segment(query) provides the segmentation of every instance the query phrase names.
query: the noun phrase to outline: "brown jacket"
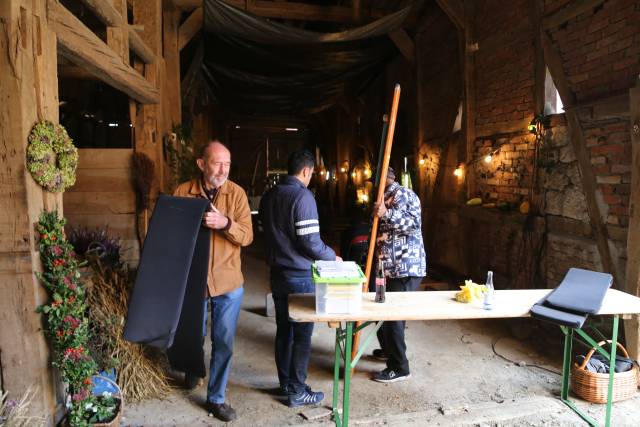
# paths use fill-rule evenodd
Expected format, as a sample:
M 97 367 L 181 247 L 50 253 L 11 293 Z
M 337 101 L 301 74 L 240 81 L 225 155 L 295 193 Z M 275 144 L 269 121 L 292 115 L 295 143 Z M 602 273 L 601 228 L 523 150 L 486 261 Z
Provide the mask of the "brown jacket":
M 230 219 L 232 225 L 226 230 L 212 230 L 209 262 L 208 289 L 210 297 L 224 294 L 241 287 L 244 282 L 241 266 L 241 247 L 251 244 L 253 236 L 251 213 L 247 197 L 244 190 L 238 185 L 228 180 L 220 187 L 214 205 L 219 211 Z M 174 192 L 174 196 L 207 198 L 199 178 L 178 185 Z

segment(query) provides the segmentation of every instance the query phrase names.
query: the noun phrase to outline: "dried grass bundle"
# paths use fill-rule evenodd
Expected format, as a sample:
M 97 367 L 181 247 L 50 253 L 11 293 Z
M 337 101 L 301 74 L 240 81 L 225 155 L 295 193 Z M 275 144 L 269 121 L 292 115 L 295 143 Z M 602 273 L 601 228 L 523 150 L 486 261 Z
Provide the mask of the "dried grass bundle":
M 139 152 L 135 152 L 133 155 L 133 164 L 134 184 L 138 198 L 139 207 L 142 209 L 149 209 L 151 187 L 155 177 L 154 163 L 146 154 Z
M 96 355 L 99 363 L 103 366 L 111 366 L 116 361 L 118 368 L 118 383 L 126 401 L 137 401 L 148 399 L 166 397 L 171 389 L 165 374 L 166 361 L 163 355 L 141 345 L 125 341 L 123 337 L 124 323 L 129 303 L 129 297 L 133 276 L 126 266 L 119 269 L 112 270 L 104 268 L 98 260 L 92 260 L 93 274 L 88 291 L 87 300 L 90 311 L 89 315 L 91 327 L 93 346 L 100 355 Z
M 0 427 L 40 427 L 45 425 L 45 418 L 43 417 L 29 415 L 31 402 L 36 394 L 30 387 L 19 400 L 13 400 L 8 398 L 8 393 L 0 394 Z

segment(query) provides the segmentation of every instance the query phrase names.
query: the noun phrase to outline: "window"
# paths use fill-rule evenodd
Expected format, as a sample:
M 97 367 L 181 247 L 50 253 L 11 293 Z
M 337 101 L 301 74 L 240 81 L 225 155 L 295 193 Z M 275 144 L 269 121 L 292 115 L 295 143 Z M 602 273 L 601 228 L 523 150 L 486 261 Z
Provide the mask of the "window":
M 560 114 L 564 113 L 564 108 L 560 96 L 549 71 L 547 67 L 545 78 L 545 98 L 544 113 L 545 115 L 556 114 Z

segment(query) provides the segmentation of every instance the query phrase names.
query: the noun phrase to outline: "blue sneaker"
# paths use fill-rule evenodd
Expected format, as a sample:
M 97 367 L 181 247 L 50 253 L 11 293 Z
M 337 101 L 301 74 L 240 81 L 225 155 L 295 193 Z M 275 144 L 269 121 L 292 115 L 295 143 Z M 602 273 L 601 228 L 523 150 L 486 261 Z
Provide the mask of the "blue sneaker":
M 295 407 L 320 404 L 324 397 L 324 392 L 313 392 L 308 386 L 305 390 L 299 393 L 288 396 L 288 407 Z

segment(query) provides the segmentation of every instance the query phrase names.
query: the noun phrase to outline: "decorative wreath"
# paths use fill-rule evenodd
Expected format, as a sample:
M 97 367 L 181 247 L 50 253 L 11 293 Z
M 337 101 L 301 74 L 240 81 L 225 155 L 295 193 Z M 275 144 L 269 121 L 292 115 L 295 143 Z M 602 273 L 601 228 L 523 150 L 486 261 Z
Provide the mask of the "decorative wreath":
M 62 125 L 53 123 L 49 121 L 41 121 L 34 126 L 28 138 L 27 157 L 27 168 L 36 182 L 50 192 L 62 192 L 67 188 L 75 184 L 76 177 L 75 173 L 78 162 L 78 152 L 71 139 Z

